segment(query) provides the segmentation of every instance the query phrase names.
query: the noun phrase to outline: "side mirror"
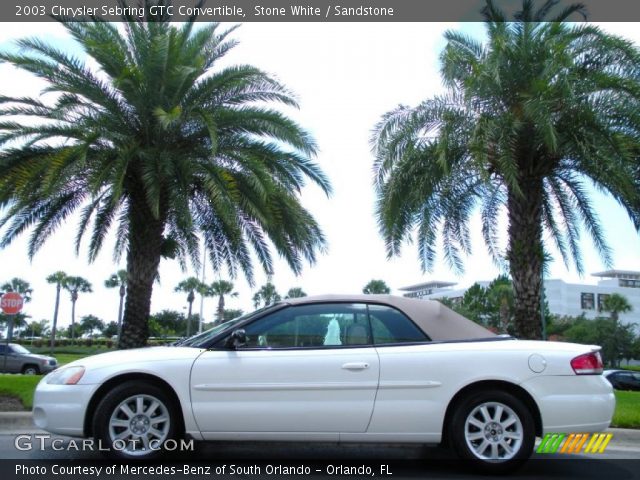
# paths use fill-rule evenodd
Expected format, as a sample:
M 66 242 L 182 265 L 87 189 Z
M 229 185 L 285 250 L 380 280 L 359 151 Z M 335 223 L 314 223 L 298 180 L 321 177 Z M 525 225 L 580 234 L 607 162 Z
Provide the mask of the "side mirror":
M 247 342 L 247 338 L 246 333 L 244 329 L 238 329 L 233 331 L 226 341 L 226 345 L 228 348 L 237 349 L 246 346 Z

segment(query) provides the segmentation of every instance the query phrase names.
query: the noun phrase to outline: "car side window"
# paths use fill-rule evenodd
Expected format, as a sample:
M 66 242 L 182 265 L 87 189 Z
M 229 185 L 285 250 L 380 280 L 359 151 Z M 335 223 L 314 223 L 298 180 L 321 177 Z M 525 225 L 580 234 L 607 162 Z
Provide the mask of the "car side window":
M 367 345 L 371 343 L 371 334 L 367 317 L 366 305 L 362 304 L 313 304 L 309 305 L 292 306 L 266 316 L 246 326 L 247 344 L 245 348 L 263 348 L 267 349 L 282 348 L 320 348 L 362 345 Z
M 408 317 L 398 310 L 389 306 L 377 305 L 369 305 L 369 314 L 370 318 L 374 344 L 376 345 L 406 343 L 430 341 L 429 337 L 412 322 Z

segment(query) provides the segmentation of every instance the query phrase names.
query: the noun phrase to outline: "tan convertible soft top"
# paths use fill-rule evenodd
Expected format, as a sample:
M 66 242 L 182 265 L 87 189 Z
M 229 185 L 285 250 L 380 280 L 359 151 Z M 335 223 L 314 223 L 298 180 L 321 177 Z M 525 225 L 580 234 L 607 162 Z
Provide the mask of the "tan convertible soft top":
M 293 299 L 288 299 L 284 302 L 294 305 L 301 304 L 336 302 L 371 303 L 384 304 L 394 307 L 406 314 L 411 319 L 434 341 L 461 340 L 487 338 L 496 336 L 493 332 L 462 316 L 435 300 L 421 300 L 389 295 L 329 295 L 311 296 Z

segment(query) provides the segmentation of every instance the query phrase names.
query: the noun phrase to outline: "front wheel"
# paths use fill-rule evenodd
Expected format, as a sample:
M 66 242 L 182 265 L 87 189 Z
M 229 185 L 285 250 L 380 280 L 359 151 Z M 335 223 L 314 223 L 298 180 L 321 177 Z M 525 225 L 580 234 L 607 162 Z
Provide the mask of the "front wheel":
M 22 370 L 22 374 L 27 375 L 38 375 L 40 372 L 38 367 L 34 365 L 25 365 Z
M 93 430 L 95 437 L 101 441 L 102 445 L 108 446 L 110 456 L 118 458 L 131 459 L 148 459 L 156 457 L 161 454 L 166 441 L 175 438 L 177 419 L 173 402 L 161 389 L 151 384 L 135 382 L 127 382 L 118 386 L 107 394 L 96 409 L 93 424 Z
M 535 442 L 535 427 L 531 413 L 524 403 L 510 393 L 497 391 L 481 391 L 472 394 L 459 405 L 452 418 L 452 445 L 457 454 L 463 459 L 471 461 L 474 466 L 488 473 L 504 473 L 520 467 L 531 455 Z

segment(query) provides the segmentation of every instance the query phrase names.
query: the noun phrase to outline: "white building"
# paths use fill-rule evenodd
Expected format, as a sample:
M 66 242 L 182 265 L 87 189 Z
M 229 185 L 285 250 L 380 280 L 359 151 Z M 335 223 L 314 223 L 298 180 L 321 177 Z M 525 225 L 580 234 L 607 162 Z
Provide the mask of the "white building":
M 402 295 L 411 298 L 416 298 L 420 299 L 427 298 L 438 298 L 442 296 L 449 296 L 447 295 L 434 295 L 434 297 L 430 297 L 430 296 L 439 292 L 444 292 L 451 293 L 455 291 L 448 288 L 456 285 L 455 282 L 431 281 L 402 288 L 399 290 L 407 292 Z M 464 290 L 462 290 L 463 294 Z
M 590 284 L 568 283 L 562 280 L 554 279 L 545 280 L 545 298 L 552 314 L 561 315 L 578 316 L 584 313 L 586 318 L 594 318 L 599 315 L 607 315 L 601 312 L 602 304 L 606 297 L 614 292 L 626 297 L 632 307 L 632 312 L 620 314 L 620 321 L 627 323 L 640 323 L 640 271 L 612 270 L 595 273 L 592 276 L 600 278 L 596 284 Z M 432 281 L 400 288 L 407 297 L 430 299 L 441 298 L 461 299 L 467 288 L 454 288 L 455 282 Z M 479 284 L 485 288 L 489 285 L 490 281 L 480 281 Z

